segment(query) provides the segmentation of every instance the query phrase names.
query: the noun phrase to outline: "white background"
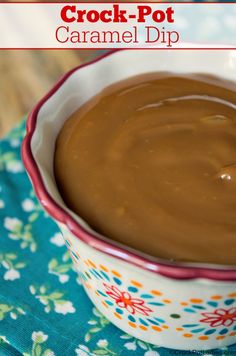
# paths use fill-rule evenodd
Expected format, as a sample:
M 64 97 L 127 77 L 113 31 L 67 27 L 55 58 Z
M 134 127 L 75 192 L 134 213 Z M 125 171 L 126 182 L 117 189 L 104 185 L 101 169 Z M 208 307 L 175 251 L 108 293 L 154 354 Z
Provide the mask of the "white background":
M 118 45 L 110 44 L 74 44 L 68 43 L 62 44 L 56 41 L 55 32 L 58 26 L 69 25 L 71 30 L 79 31 L 84 30 L 96 31 L 99 30 L 115 30 L 124 31 L 137 24 L 135 20 L 129 20 L 129 23 L 118 24 L 110 23 L 79 23 L 67 24 L 62 21 L 60 17 L 61 8 L 67 4 L 37 4 L 39 3 L 17 4 L 6 3 L 0 5 L 0 48 L 101 48 L 128 47 L 131 45 L 125 44 Z M 145 24 L 139 26 L 139 38 L 142 46 L 145 46 L 143 26 L 148 25 L 156 26 L 160 28 L 164 26 L 166 30 L 175 30 L 179 31 L 181 43 L 192 42 L 196 48 L 210 44 L 217 48 L 223 44 L 230 48 L 236 46 L 236 4 L 196 4 L 192 3 L 188 4 L 150 4 L 154 9 L 165 9 L 171 6 L 175 12 L 174 17 L 175 21 L 174 24 L 156 24 L 150 20 Z M 76 3 L 77 9 L 109 9 L 113 4 L 80 4 Z M 138 4 L 120 4 L 120 8 L 126 9 L 131 13 L 136 13 Z M 156 46 L 160 46 L 159 42 Z

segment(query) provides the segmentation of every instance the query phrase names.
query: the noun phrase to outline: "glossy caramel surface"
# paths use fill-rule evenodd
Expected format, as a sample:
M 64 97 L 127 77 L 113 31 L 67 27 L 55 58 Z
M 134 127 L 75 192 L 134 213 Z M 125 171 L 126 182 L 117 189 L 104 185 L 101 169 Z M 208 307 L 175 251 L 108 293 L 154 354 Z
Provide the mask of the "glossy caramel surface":
M 149 75 L 134 77 L 109 87 L 88 102 L 66 121 L 57 139 L 55 154 L 55 177 L 62 196 L 67 205 L 87 222 L 95 230 L 112 239 L 150 255 L 174 261 L 213 263 L 231 265 L 236 265 L 236 85 L 216 78 L 202 75 L 179 76 L 168 73 L 154 73 Z

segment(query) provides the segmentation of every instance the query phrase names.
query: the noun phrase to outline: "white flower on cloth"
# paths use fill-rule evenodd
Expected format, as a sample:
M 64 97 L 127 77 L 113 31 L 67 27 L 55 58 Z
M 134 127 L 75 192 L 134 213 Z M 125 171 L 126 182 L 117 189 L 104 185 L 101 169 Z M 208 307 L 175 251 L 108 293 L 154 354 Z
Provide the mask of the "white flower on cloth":
M 47 305 L 44 309 L 45 312 L 48 313 L 50 312 L 50 307 Z
M 73 263 L 71 259 L 68 251 L 67 251 L 59 258 L 54 258 L 49 261 L 48 268 L 48 272 L 58 277 L 59 281 L 63 284 L 69 281 L 70 277 L 68 273 L 70 272 L 73 266 Z
M 14 173 L 19 173 L 24 171 L 24 169 L 23 165 L 21 161 L 13 161 L 15 160 L 7 162 L 6 166 L 6 170 L 9 172 Z
M 55 356 L 55 353 L 52 351 L 48 349 L 45 351 L 44 350 L 43 356 Z
M 69 280 L 69 276 L 65 274 L 61 274 L 63 275 L 59 275 L 59 280 L 62 284 L 67 282 Z
M 3 200 L 1 198 L 0 200 L 0 209 L 5 207 L 5 204 Z
M 3 278 L 4 276 L 4 280 L 8 280 L 12 281 L 20 278 L 20 274 L 19 271 L 16 270 L 11 268 L 12 269 L 7 270 L 4 275 Z
M 128 342 L 124 344 L 124 347 L 129 350 L 135 351 L 137 348 L 136 343 L 134 342 Z
M 55 356 L 55 353 L 50 349 L 45 347 L 47 347 L 48 346 L 42 344 L 46 342 L 48 338 L 48 335 L 44 334 L 44 332 L 40 331 L 34 331 L 31 336 L 33 343 L 32 348 L 32 352 L 28 353 L 23 353 L 23 356 L 30 356 L 35 355 L 42 356 Z M 39 345 L 40 343 L 41 345 Z
M 35 206 L 34 202 L 33 201 L 33 200 L 26 198 L 28 199 L 25 199 L 22 203 L 22 207 L 25 212 L 30 212 L 34 210 Z
M 79 345 L 77 349 L 76 347 L 75 353 L 76 351 L 76 355 L 81 356 L 93 356 L 94 354 L 90 352 L 89 348 L 87 346 L 83 345 Z
M 44 298 L 44 296 L 36 296 L 36 297 L 43 305 L 47 305 L 48 303 L 47 299 Z
M 148 350 L 150 351 L 146 351 L 144 354 L 144 356 L 160 356 L 160 354 L 156 351 Z
M 7 230 L 12 231 L 14 231 L 16 228 L 21 226 L 22 224 L 22 223 L 18 218 L 14 218 L 6 217 L 4 220 L 4 226 Z
M 14 320 L 18 319 L 17 318 L 17 314 L 13 312 L 10 312 L 10 317 Z
M 18 147 L 20 144 L 20 140 L 18 139 L 12 139 L 11 138 L 10 143 L 13 148 L 15 147 Z
M 4 226 L 7 230 L 11 232 L 12 233 L 8 233 L 8 237 L 13 240 L 17 240 L 20 242 L 20 246 L 22 249 L 29 248 L 31 252 L 35 252 L 37 248 L 37 245 L 31 230 L 31 224 L 32 220 L 29 220 L 30 223 L 24 225 L 22 221 L 17 218 L 13 217 L 6 217 L 4 220 Z M 31 216 L 35 214 L 33 212 L 33 214 Z
M 37 343 L 42 343 L 46 341 L 48 339 L 48 335 L 45 334 L 41 331 L 34 331 L 32 334 L 32 340 Z
M 52 291 L 51 288 L 45 285 L 38 286 L 34 285 L 30 285 L 32 286 L 29 286 L 30 291 L 35 297 L 37 299 L 45 306 L 44 311 L 47 313 L 54 311 L 57 313 L 65 315 L 69 313 L 74 313 L 76 310 L 73 305 L 72 302 L 64 299 L 64 293 L 60 291 L 56 290 Z
M 32 295 L 33 293 L 33 296 L 36 292 L 36 290 L 34 286 L 32 285 L 29 286 L 29 288 Z
M 66 301 L 63 303 L 55 301 L 55 311 L 58 313 L 65 315 L 69 313 L 74 313 L 76 311 L 73 305 L 70 301 Z
M 101 339 L 97 342 L 97 346 L 101 348 L 106 348 L 108 345 L 108 341 L 105 339 Z
M 55 233 L 53 237 L 50 240 L 50 242 L 54 244 L 59 247 L 63 246 L 65 245 L 63 237 L 61 233 Z

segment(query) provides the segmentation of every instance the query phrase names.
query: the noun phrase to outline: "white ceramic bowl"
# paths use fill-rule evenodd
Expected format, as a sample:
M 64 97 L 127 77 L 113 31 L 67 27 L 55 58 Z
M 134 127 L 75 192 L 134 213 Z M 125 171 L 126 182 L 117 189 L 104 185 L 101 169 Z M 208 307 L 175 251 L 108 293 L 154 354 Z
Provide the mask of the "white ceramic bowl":
M 79 107 L 105 87 L 113 83 L 138 74 L 156 71 L 169 71 L 177 73 L 207 73 L 236 81 L 236 51 L 230 50 L 125 50 L 112 53 L 71 71 L 63 77 L 49 93 L 38 103 L 29 116 L 27 124 L 27 134 L 23 144 L 23 160 L 37 195 L 41 203 L 60 227 L 88 296 L 100 311 L 113 323 L 126 332 L 147 342 L 175 349 L 194 350 L 210 349 L 230 345 L 236 342 L 236 266 L 228 267 L 213 265 L 170 263 L 166 261 L 154 259 L 108 239 L 91 230 L 88 225 L 65 206 L 55 183 L 53 165 L 55 140 L 65 120 Z

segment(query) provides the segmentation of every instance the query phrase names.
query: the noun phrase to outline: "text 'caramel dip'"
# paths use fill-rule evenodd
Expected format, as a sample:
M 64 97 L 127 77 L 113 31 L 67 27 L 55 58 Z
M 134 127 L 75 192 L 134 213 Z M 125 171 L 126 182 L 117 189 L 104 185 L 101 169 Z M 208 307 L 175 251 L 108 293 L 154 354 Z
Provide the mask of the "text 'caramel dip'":
M 61 130 L 56 142 L 55 159 L 55 177 L 61 194 L 68 207 L 78 214 L 96 231 L 112 239 L 149 255 L 173 261 L 236 265 L 236 84 L 213 77 L 202 75 L 180 75 L 168 73 L 153 73 L 135 77 L 110 86 L 91 99 L 67 120 Z

